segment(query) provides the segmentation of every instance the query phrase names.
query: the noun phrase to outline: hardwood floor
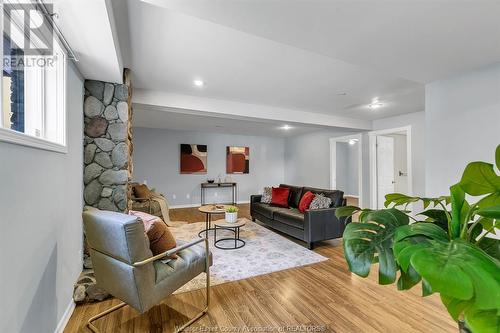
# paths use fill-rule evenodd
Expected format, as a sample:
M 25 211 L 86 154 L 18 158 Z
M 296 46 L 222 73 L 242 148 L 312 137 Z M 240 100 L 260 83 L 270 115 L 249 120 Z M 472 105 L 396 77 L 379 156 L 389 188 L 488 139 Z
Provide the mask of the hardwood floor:
M 405 292 L 398 292 L 394 286 L 381 286 L 376 283 L 377 277 L 374 271 L 367 279 L 359 278 L 348 271 L 344 257 L 340 240 L 319 243 L 315 251 L 331 259 L 317 264 L 287 270 L 212 287 L 211 307 L 208 314 L 193 325 L 186 331 L 197 332 L 246 332 L 269 332 L 287 331 L 298 332 L 457 332 L 456 325 L 449 317 L 436 294 L 425 298 L 420 297 L 420 288 Z M 185 322 L 202 308 L 205 293 L 202 289 L 169 297 L 160 305 L 141 315 L 128 306 L 96 322 L 96 326 L 103 332 L 172 332 L 175 326 Z M 64 332 L 88 332 L 84 327 L 88 318 L 118 303 L 118 300 L 113 299 L 99 303 L 77 306 Z M 172 220 L 202 221 L 205 217 L 192 208 L 188 209 L 171 210 Z M 248 216 L 248 205 L 240 205 L 240 216 Z M 317 326 L 317 330 L 305 330 L 306 326 Z M 298 326 L 303 326 L 303 331 L 297 330 Z

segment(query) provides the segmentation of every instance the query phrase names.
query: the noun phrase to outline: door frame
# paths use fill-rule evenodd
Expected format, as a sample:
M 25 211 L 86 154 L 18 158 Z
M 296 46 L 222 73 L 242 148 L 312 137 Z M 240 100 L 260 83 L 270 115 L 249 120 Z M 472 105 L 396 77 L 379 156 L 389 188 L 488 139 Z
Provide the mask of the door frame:
M 363 177 L 362 179 L 363 171 L 362 159 L 363 151 L 363 144 L 362 133 L 339 137 L 333 137 L 329 139 L 330 145 L 330 189 L 335 190 L 336 188 L 336 142 L 344 142 L 351 139 L 358 139 L 358 203 L 359 207 L 363 207 Z
M 411 125 L 402 127 L 372 131 L 368 133 L 369 141 L 369 149 L 370 183 L 370 206 L 373 210 L 377 208 L 378 191 L 377 184 L 377 160 L 376 137 L 379 135 L 383 135 L 394 134 L 398 132 L 406 132 L 407 158 L 407 167 L 408 195 L 413 195 L 413 185 L 412 162 Z

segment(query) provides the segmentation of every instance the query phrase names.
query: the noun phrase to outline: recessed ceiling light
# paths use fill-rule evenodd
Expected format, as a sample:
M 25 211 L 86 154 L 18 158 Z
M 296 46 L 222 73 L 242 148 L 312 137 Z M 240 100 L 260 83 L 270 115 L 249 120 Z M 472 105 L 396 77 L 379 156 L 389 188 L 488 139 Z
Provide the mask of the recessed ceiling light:
M 193 81 L 193 84 L 197 87 L 203 87 L 204 85 L 204 81 L 200 80 L 201 79 L 197 79 Z
M 280 129 L 287 130 L 293 129 L 292 128 L 290 125 L 286 124 L 282 126 L 281 125 Z
M 374 101 L 367 106 L 371 109 L 377 109 L 383 106 L 384 104 L 378 101 Z
M 351 139 L 347 142 L 351 145 L 353 145 L 357 143 L 358 141 L 358 139 Z

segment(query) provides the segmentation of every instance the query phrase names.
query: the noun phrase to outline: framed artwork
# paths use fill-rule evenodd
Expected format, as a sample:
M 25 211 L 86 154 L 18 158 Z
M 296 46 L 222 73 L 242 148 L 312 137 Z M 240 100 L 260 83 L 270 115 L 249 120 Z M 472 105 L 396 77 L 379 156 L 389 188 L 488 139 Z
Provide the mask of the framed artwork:
M 180 149 L 180 174 L 207 174 L 207 145 L 187 144 L 181 144 Z
M 231 174 L 239 173 L 248 174 L 249 172 L 249 147 L 240 147 L 228 146 L 226 149 L 226 173 Z

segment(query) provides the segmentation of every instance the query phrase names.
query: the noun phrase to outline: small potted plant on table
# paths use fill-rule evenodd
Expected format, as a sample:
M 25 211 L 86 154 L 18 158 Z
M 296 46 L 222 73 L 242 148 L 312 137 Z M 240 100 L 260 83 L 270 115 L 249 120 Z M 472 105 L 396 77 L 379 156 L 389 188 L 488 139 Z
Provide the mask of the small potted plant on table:
M 236 222 L 238 215 L 238 208 L 234 206 L 228 206 L 225 211 L 225 218 L 226 222 L 231 223 L 232 223 Z

